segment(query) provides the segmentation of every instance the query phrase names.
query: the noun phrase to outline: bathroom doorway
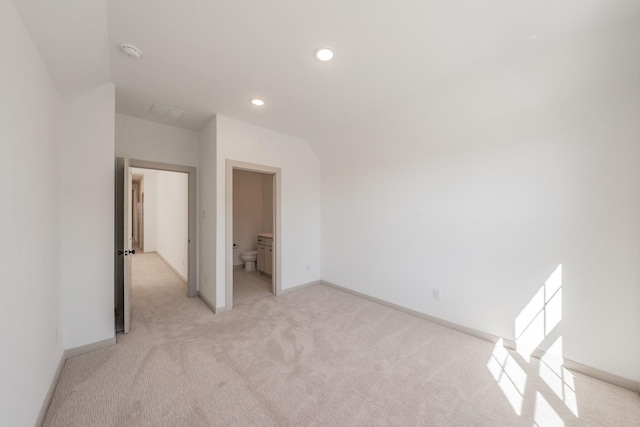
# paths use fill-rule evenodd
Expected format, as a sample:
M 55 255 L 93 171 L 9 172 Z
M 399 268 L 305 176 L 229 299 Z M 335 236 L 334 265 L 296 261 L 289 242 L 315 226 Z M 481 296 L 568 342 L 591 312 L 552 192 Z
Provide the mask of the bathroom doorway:
M 266 293 L 273 294 L 272 277 L 273 237 L 273 175 L 258 172 L 235 169 L 233 173 L 233 284 L 234 305 L 265 295 Z
M 227 160 L 226 237 L 227 244 L 225 270 L 225 305 L 227 310 L 232 309 L 234 304 L 244 303 L 268 295 L 277 295 L 280 288 L 279 275 L 279 244 L 280 240 L 279 229 L 279 168 L 244 163 Z

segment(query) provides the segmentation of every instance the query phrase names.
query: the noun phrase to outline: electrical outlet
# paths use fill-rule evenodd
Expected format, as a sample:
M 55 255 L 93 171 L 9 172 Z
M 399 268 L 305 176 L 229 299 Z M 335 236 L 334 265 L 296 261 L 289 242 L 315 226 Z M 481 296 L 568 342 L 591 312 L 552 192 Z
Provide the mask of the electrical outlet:
M 441 296 L 440 289 L 436 288 L 433 288 L 433 299 L 438 300 L 442 299 L 441 298 Z
M 204 210 L 203 209 L 201 214 L 203 221 L 206 217 L 206 211 Z
M 208 276 L 204 275 L 204 283 L 207 284 L 207 277 Z
M 310 269 L 310 265 L 308 264 L 306 264 L 306 270 L 309 271 Z

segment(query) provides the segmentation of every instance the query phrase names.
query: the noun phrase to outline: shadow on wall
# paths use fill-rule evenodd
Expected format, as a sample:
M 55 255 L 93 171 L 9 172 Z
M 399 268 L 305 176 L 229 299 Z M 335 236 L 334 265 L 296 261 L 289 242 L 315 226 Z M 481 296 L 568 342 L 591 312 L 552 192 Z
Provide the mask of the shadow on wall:
M 534 425 L 548 425 L 561 426 L 565 424 L 562 418 L 553 408 L 559 405 L 566 407 L 574 417 L 573 422 L 578 418 L 578 407 L 574 377 L 564 366 L 562 335 L 557 334 L 557 329 L 562 320 L 562 264 L 558 266 L 515 319 L 516 352 L 523 359 L 519 362 L 504 346 L 503 340 L 498 341 L 488 362 L 487 367 L 513 409 L 518 416 L 522 416 L 523 408 L 528 398 L 535 398 L 533 418 Z M 531 355 L 548 342 L 552 342 L 539 361 L 538 374 L 544 387 L 536 387 L 529 379 L 525 369 L 532 364 Z

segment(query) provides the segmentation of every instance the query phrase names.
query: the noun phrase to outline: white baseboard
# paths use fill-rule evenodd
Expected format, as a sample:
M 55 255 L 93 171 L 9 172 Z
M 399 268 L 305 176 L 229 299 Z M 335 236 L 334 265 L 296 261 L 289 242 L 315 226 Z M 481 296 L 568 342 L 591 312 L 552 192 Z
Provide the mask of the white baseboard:
M 110 338 L 85 345 L 64 350 L 61 355 L 59 362 L 42 405 L 35 423 L 34 425 L 37 427 L 41 426 L 43 422 L 52 399 L 67 359 L 71 357 L 98 350 L 116 344 L 116 340 L 115 336 Z
M 623 388 L 640 393 L 640 381 L 636 381 L 610 373 L 569 359 L 564 359 L 564 366 L 569 370 L 580 373 Z
M 112 345 L 116 344 L 116 337 L 114 336 L 109 338 L 81 346 L 76 347 L 64 350 L 64 355 L 65 359 L 101 349 Z
M 162 256 L 159 252 L 155 251 L 155 252 L 171 270 L 186 284 L 188 284 L 188 280 L 179 272 L 172 265 L 167 259 Z
M 280 290 L 279 294 L 277 295 L 282 295 L 297 291 L 311 286 L 318 285 L 324 283 L 320 280 L 317 280 L 303 284 Z
M 493 343 L 496 343 L 500 338 L 491 334 L 485 333 L 472 328 L 467 327 L 451 322 L 402 306 L 374 297 L 322 280 L 322 284 L 336 289 L 368 300 L 373 302 L 408 314 L 449 328 L 461 332 L 474 336 Z
M 389 302 L 322 280 L 321 284 L 334 288 L 343 292 L 363 298 L 373 302 L 440 325 L 490 342 L 495 343 L 501 338 L 497 336 L 451 322 Z M 568 359 L 564 359 L 564 366 L 568 369 L 617 386 L 636 392 L 640 393 L 640 382 L 626 378 Z M 503 339 L 504 346 L 511 350 L 516 350 L 516 343 L 510 340 Z M 536 351 L 531 356 L 540 360 L 544 352 Z

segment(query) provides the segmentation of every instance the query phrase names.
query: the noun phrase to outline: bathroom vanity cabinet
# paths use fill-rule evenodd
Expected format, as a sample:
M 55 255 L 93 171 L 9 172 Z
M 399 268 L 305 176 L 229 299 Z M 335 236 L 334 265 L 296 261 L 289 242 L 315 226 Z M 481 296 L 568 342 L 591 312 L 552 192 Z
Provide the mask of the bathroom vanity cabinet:
M 257 270 L 268 275 L 272 275 L 273 257 L 273 238 L 271 234 L 265 234 L 259 234 L 257 238 Z

